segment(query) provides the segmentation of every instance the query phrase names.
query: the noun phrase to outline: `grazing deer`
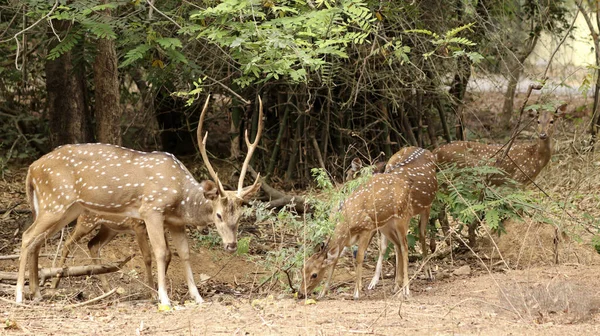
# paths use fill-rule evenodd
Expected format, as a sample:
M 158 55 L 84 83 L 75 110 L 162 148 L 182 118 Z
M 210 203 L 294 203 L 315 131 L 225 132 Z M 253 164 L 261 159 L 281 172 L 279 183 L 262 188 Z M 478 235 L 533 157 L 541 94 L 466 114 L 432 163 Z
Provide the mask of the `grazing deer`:
M 431 152 L 422 148 L 414 147 L 405 147 L 392 156 L 385 167 L 385 173 L 401 174 L 408 178 L 411 183 L 410 194 L 410 198 L 412 213 L 419 215 L 419 238 L 423 255 L 422 257 L 423 263 L 427 259 L 428 251 L 426 239 L 427 229 L 431 207 L 438 187 L 437 180 L 435 158 Z M 383 261 L 388 242 L 385 235 L 381 235 L 379 255 L 374 276 L 368 286 L 370 290 L 375 288 L 381 276 Z M 426 266 L 425 271 L 429 279 L 433 280 L 434 276 L 430 267 Z M 396 254 L 399 252 L 396 247 Z
M 351 166 L 346 172 L 346 176 L 344 181 L 348 181 L 356 179 L 359 175 L 360 171 L 363 167 L 363 163 L 361 159 L 356 157 L 351 161 Z M 378 162 L 373 165 L 374 169 L 373 170 L 373 174 L 383 173 L 385 170 L 386 162 Z
M 564 116 L 567 104 L 562 104 L 553 112 L 547 111 L 537 112 L 534 116 L 537 120 L 537 141 L 513 145 L 510 149 L 507 157 L 500 161 L 504 151 L 504 146 L 500 144 L 488 145 L 476 142 L 462 141 L 456 141 L 442 146 L 433 151 L 439 166 L 443 167 L 453 163 L 462 168 L 467 167 L 474 167 L 486 165 L 495 165 L 503 171 L 506 175 L 493 175 L 489 181 L 492 185 L 501 185 L 506 183 L 508 177 L 525 185 L 532 183 L 551 159 L 553 148 L 552 138 L 554 131 L 554 122 Z M 476 223 L 469 226 L 470 245 L 474 245 Z M 446 233 L 449 228 L 442 227 Z
M 396 252 L 396 263 L 395 290 L 402 288 L 405 295 L 409 295 L 408 270 L 408 251 L 407 236 L 409 221 L 416 214 L 421 212 L 424 200 L 410 198 L 416 196 L 424 199 L 435 196 L 435 190 L 427 191 L 426 185 L 432 185 L 431 181 L 425 183 L 423 179 L 428 179 L 419 169 L 401 169 L 401 162 L 395 162 L 393 172 L 374 175 L 361 186 L 352 193 L 348 197 L 341 205 L 337 213 L 332 213 L 331 219 L 339 221 L 328 244 L 322 244 L 320 249 L 306 261 L 303 270 L 303 281 L 299 290 L 299 297 L 304 297 L 318 285 L 328 269 L 329 273 L 326 282 L 319 296 L 322 297 L 327 291 L 338 259 L 344 247 L 358 244 L 358 249 L 356 257 L 356 281 L 354 295 L 355 300 L 359 298 L 362 285 L 362 265 L 364 258 L 364 254 L 374 233 L 380 231 L 395 244 Z M 422 190 L 416 193 L 410 190 L 420 187 L 423 183 Z
M 167 293 L 165 275 L 168 250 L 164 235 L 165 228 L 169 229 L 172 239 L 181 259 L 190 295 L 198 303 L 203 302 L 194 281 L 189 259 L 189 249 L 185 232 L 185 225 L 203 225 L 214 222 L 223 242 L 224 250 L 234 252 L 237 248 L 237 228 L 242 206 L 260 187 L 259 178 L 250 186 L 244 188 L 243 183 L 249 162 L 261 136 L 263 128 L 263 108 L 259 97 L 259 125 L 255 141 L 250 144 L 247 131 L 245 135 L 248 152 L 242 167 L 237 191 L 225 191 L 206 154 L 206 135 L 202 139 L 202 128 L 210 96 L 204 104 L 197 130 L 199 149 L 204 162 L 217 188 L 217 194 L 198 183 L 182 163 L 171 154 L 162 152 L 143 152 L 108 144 L 78 144 L 62 146 L 38 159 L 29 168 L 26 180 L 26 192 L 32 208 L 34 223 L 23 233 L 15 302 L 22 302 L 27 262 L 30 258 L 29 278 L 30 290 L 36 298 L 41 298 L 38 280 L 38 258 L 42 242 L 79 216 L 85 210 L 103 214 L 131 217 L 145 222 L 151 245 L 157 262 L 158 294 L 161 305 L 171 306 Z

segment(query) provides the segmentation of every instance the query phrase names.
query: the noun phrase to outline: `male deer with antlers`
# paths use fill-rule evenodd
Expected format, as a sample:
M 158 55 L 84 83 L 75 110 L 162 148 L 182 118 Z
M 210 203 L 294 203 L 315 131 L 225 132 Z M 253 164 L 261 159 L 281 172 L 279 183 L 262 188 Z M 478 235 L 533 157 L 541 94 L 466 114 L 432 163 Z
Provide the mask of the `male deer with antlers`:
M 299 297 L 306 297 L 321 281 L 328 269 L 328 277 L 319 297 L 323 296 L 327 291 L 338 259 L 344 247 L 358 244 L 356 259 L 356 280 L 354 298 L 358 300 L 362 286 L 362 265 L 365 252 L 374 233 L 378 230 L 394 243 L 396 251 L 396 263 L 395 290 L 402 288 L 404 294 L 409 296 L 408 269 L 408 254 L 407 235 L 409 220 L 416 214 L 422 213 L 427 206 L 429 199 L 434 197 L 437 184 L 434 175 L 424 174 L 425 169 L 417 166 L 409 168 L 402 166 L 422 156 L 428 157 L 426 165 L 433 164 L 433 157 L 427 150 L 409 148 L 403 155 L 412 150 L 414 155 L 407 155 L 405 160 L 399 161 L 392 160 L 389 172 L 374 175 L 347 198 L 340 207 L 337 213 L 332 213 L 332 219 L 339 221 L 331 238 L 327 244 L 322 244 L 320 250 L 306 261 L 303 270 L 303 279 L 299 292 Z
M 233 252 L 237 249 L 237 230 L 242 204 L 258 191 L 260 186 L 258 177 L 252 186 L 243 188 L 244 179 L 250 159 L 258 144 L 263 128 L 263 108 L 259 97 L 259 125 L 254 143 L 249 142 L 247 131 L 245 135 L 248 152 L 242 167 L 237 191 L 225 191 L 206 154 L 206 135 L 202 139 L 202 127 L 209 101 L 210 95 L 203 106 L 197 131 L 198 142 L 202 158 L 217 187 L 217 197 L 198 183 L 182 163 L 171 154 L 162 152 L 147 153 L 112 145 L 100 144 L 87 144 L 65 145 L 40 158 L 29 167 L 26 183 L 27 196 L 32 208 L 34 222 L 23 234 L 18 278 L 16 292 L 16 302 L 22 302 L 25 280 L 25 269 L 30 258 L 30 290 L 36 298 L 41 298 L 38 280 L 38 258 L 42 242 L 79 216 L 83 210 L 104 214 L 130 217 L 143 220 L 146 225 L 151 245 L 157 262 L 158 294 L 161 305 L 170 306 L 170 301 L 167 294 L 165 274 L 166 270 L 167 246 L 164 235 L 165 227 L 169 229 L 173 241 L 181 258 L 190 295 L 198 303 L 203 302 L 194 281 L 189 259 L 189 251 L 184 225 L 203 225 L 214 222 L 221 237 L 226 251 Z
M 455 163 L 459 167 L 474 167 L 486 165 L 494 165 L 501 169 L 506 175 L 493 175 L 489 182 L 493 185 L 500 185 L 506 183 L 508 177 L 525 185 L 532 183 L 550 160 L 553 152 L 553 144 L 552 139 L 554 132 L 555 121 L 559 119 L 564 115 L 567 104 L 561 104 L 554 112 L 548 111 L 536 112 L 534 117 L 537 121 L 537 130 L 538 139 L 534 142 L 515 144 L 510 148 L 507 157 L 501 160 L 505 145 L 497 144 L 488 145 L 476 142 L 464 141 L 456 141 L 442 146 L 434 150 L 437 162 L 442 167 Z M 475 228 L 472 224 L 469 228 L 470 244 L 474 245 Z M 449 229 L 443 227 L 445 233 Z

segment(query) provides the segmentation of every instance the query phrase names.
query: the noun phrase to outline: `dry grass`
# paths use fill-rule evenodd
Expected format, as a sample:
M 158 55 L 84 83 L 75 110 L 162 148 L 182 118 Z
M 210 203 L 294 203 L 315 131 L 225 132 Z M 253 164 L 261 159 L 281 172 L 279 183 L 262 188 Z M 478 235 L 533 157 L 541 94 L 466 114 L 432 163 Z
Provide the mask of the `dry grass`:
M 500 301 L 507 309 L 516 309 L 520 312 L 522 316 L 538 323 L 546 323 L 550 321 L 557 323 L 565 324 L 580 323 L 592 319 L 600 310 L 600 298 L 595 288 L 582 284 L 578 284 L 576 281 L 567 279 L 555 279 L 545 283 L 535 283 L 530 285 L 520 286 L 510 286 L 503 289 L 503 293 L 499 295 Z

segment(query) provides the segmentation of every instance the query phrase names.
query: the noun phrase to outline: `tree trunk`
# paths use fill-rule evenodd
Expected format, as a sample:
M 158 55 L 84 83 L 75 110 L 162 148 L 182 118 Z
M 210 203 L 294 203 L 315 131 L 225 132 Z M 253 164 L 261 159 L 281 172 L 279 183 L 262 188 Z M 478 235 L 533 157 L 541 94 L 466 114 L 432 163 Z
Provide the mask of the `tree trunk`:
M 147 83 L 142 77 L 142 73 L 138 68 L 132 72 L 131 75 L 140 93 L 141 99 L 141 113 L 144 127 L 141 131 L 141 136 L 139 140 L 141 148 L 148 149 L 148 148 L 157 149 L 162 149 L 162 144 L 158 122 L 155 116 L 154 98 L 155 99 L 153 92 Z
M 507 90 L 504 95 L 504 101 L 502 111 L 502 117 L 501 124 L 503 128 L 510 127 L 510 120 L 512 116 L 514 108 L 514 99 L 519 79 L 524 69 L 523 64 L 532 52 L 537 44 L 538 36 L 534 36 L 533 39 L 530 39 L 521 53 L 515 52 L 516 58 L 509 56 L 511 58 L 507 65 L 509 73 L 509 79 L 507 87 Z
M 507 89 L 504 95 L 504 99 L 501 117 L 501 127 L 505 128 L 510 126 L 510 120 L 512 116 L 514 108 L 514 98 L 519 78 L 522 72 L 522 65 L 516 61 L 512 61 L 508 66 L 509 74 Z
M 94 70 L 95 100 L 96 134 L 98 142 L 120 145 L 122 144 L 120 123 L 121 113 L 117 58 L 115 48 L 114 41 L 109 39 L 100 39 L 96 41 L 97 45 L 97 54 L 93 66 Z M 110 10 L 104 10 L 104 15 L 110 16 Z M 106 3 L 106 0 L 102 2 Z
M 471 76 L 471 62 L 465 55 L 457 61 L 458 68 L 449 92 L 453 99 L 452 104 L 456 116 L 455 135 L 458 140 L 465 140 L 464 119 L 463 113 L 464 103 L 464 98 L 469 80 Z
M 88 142 L 93 140 L 88 109 L 85 99 L 85 85 L 83 69 L 77 68 L 74 64 L 72 51 L 68 51 L 55 60 L 48 60 L 45 67 L 50 139 L 51 146 L 55 147 L 63 144 Z M 59 32 L 63 32 L 69 29 L 72 24 L 68 21 L 58 21 L 53 21 L 54 28 Z M 47 49 L 51 50 L 60 43 L 54 37 L 52 30 L 48 28 L 48 36 L 52 39 Z

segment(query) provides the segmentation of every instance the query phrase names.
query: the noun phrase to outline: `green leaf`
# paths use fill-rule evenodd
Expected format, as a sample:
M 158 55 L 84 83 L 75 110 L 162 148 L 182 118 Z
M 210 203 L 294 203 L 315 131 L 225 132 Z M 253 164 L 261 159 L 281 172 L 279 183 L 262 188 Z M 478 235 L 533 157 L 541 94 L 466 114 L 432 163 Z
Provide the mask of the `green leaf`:
M 129 51 L 125 54 L 125 60 L 121 63 L 119 67 L 125 67 L 139 60 L 143 59 L 146 55 L 146 54 L 151 48 L 151 46 L 144 44 L 140 44 L 142 45 L 139 45 L 135 48 Z
M 182 48 L 182 44 L 180 40 L 176 38 L 159 38 L 155 40 L 162 48 L 166 49 L 170 49 L 172 50 L 176 48 Z

